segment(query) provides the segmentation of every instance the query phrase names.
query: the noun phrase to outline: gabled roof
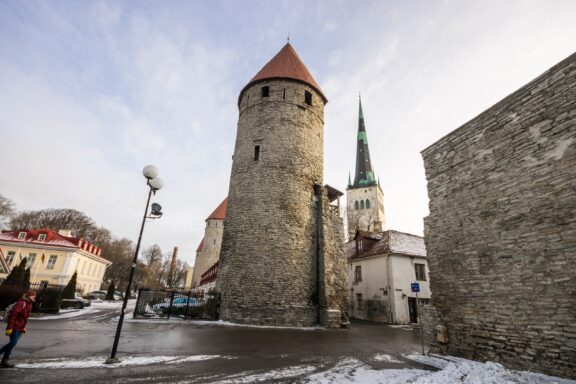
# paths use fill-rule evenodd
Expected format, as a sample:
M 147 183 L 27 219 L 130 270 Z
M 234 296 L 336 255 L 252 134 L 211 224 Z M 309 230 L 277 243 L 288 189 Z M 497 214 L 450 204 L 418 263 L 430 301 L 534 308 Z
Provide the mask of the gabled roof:
M 354 239 L 346 243 L 346 255 L 348 260 L 352 260 L 359 259 L 371 256 L 388 254 L 426 257 L 426 249 L 423 237 L 397 231 L 389 230 L 390 231 L 377 232 L 358 231 Z M 356 241 L 362 241 L 362 247 L 357 252 L 356 245 Z
M 324 103 L 328 101 L 321 90 L 319 86 L 290 43 L 287 43 L 249 82 L 240 93 L 238 104 L 239 103 L 245 90 L 250 86 L 258 82 L 271 79 L 287 79 L 294 80 L 308 84 L 318 92 L 323 99 Z
M 227 196 L 219 205 L 209 216 L 206 220 L 212 220 L 216 219 L 220 220 L 224 220 L 226 216 L 227 204 Z
M 71 248 L 81 250 L 103 260 L 107 265 L 112 263 L 101 256 L 101 248 L 81 238 L 69 236 L 65 236 L 57 232 L 47 228 L 41 228 L 39 229 L 22 229 L 11 231 L 2 230 L 0 233 L 0 242 L 7 243 L 11 243 L 15 245 L 41 248 L 46 246 L 55 247 Z M 21 239 L 20 235 L 21 233 L 25 234 Z M 44 235 L 44 239 L 41 240 L 41 235 Z

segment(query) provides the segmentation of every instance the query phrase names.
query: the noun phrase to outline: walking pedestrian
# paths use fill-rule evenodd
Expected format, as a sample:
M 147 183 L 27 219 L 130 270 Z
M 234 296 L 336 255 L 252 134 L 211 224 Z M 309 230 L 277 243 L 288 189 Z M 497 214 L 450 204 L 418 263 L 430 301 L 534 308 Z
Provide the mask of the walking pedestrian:
M 9 358 L 13 349 L 17 344 L 22 334 L 26 333 L 26 327 L 33 304 L 36 298 L 36 292 L 32 290 L 28 290 L 23 295 L 21 299 L 13 306 L 8 318 L 8 323 L 5 334 L 10 337 L 10 342 L 0 349 L 0 353 L 3 353 L 3 357 L 0 363 L 0 368 L 12 368 L 15 366 L 9 363 Z

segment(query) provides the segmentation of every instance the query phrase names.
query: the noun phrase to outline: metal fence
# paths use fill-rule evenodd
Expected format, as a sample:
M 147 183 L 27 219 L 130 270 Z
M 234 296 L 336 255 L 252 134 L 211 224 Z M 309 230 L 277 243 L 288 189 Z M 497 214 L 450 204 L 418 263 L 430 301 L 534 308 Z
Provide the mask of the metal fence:
M 219 302 L 219 298 L 217 294 L 204 294 L 203 292 L 191 291 L 182 291 L 159 289 L 140 288 L 136 305 L 134 311 L 134 318 L 163 318 L 168 319 L 173 318 L 214 320 L 218 318 Z
M 61 293 L 64 288 L 64 285 L 54 285 L 43 283 L 33 283 L 28 286 L 24 284 L 4 284 L 0 285 L 0 309 L 3 309 L 10 304 L 20 299 L 26 290 L 31 289 L 37 293 L 35 302 L 32 311 L 38 313 L 57 313 L 60 308 Z

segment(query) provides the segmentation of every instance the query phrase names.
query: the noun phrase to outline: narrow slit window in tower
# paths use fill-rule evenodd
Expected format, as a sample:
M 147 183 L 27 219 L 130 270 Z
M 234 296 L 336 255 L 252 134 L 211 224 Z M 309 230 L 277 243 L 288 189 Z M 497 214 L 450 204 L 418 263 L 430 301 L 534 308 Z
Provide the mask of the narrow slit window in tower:
M 311 106 L 312 104 L 312 94 L 310 92 L 306 91 L 305 92 L 305 103 Z
M 286 99 L 286 91 L 285 87 L 282 91 L 282 98 L 285 99 Z
M 258 161 L 259 160 L 260 146 L 258 145 L 256 145 L 254 149 L 254 161 Z
M 269 86 L 263 86 L 261 90 L 262 94 L 263 99 L 265 97 L 269 97 Z

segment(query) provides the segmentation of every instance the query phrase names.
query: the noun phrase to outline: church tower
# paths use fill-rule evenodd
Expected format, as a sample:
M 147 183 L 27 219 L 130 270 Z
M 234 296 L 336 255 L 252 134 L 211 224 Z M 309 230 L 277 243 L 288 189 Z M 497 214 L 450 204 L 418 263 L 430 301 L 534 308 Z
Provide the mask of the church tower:
M 376 179 L 371 164 L 366 130 L 361 102 L 359 98 L 359 115 L 357 141 L 356 164 L 354 183 L 349 178 L 347 192 L 347 217 L 348 239 L 352 239 L 357 230 L 370 231 L 377 232 L 385 230 L 384 207 L 384 195 L 379 183 Z
M 248 83 L 241 91 L 238 99 L 239 115 L 224 229 L 216 288 L 221 294 L 220 319 L 239 323 L 291 326 L 308 326 L 317 324 L 330 308 L 339 305 L 336 300 L 327 300 L 326 295 L 334 290 L 326 289 L 325 280 L 335 278 L 328 274 L 337 269 L 337 281 L 343 283 L 342 296 L 346 301 L 346 267 L 343 249 L 343 232 L 341 219 L 330 213 L 323 181 L 323 139 L 324 109 L 327 99 L 316 82 L 291 45 L 287 43 Z M 338 267 L 326 262 L 333 248 Z M 325 243 L 324 238 L 330 239 L 335 245 Z M 337 310 L 338 321 L 344 308 Z M 338 231 L 336 219 L 340 220 Z

